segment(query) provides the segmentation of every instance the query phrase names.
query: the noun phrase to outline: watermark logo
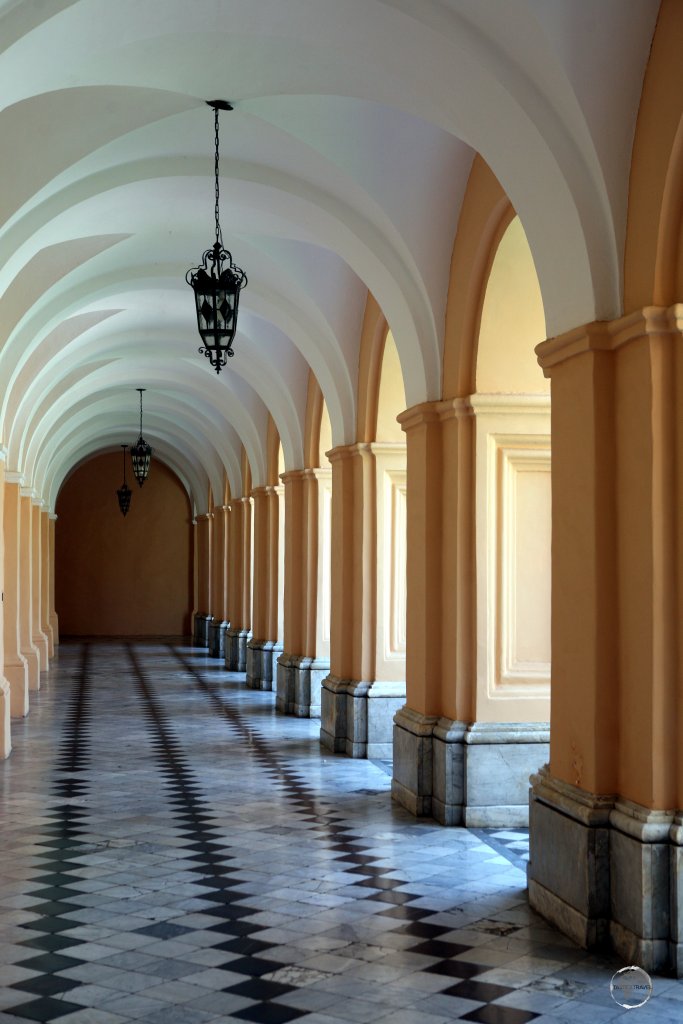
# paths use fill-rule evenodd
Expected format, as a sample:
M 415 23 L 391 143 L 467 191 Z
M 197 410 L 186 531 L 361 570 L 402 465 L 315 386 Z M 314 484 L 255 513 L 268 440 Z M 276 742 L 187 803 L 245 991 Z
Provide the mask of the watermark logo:
M 613 976 L 610 982 L 610 992 L 613 999 L 622 1007 L 628 1009 L 641 1007 L 651 998 L 653 988 L 652 980 L 645 970 L 636 966 L 627 966 L 617 971 Z

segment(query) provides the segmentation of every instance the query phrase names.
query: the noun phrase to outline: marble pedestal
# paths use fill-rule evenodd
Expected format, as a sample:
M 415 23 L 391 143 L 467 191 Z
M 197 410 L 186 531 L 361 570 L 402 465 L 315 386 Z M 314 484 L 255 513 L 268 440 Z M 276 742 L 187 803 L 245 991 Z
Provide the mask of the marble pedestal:
M 405 682 L 371 682 L 348 680 L 329 675 L 322 681 L 321 704 L 321 743 L 325 748 L 359 758 L 391 758 L 393 749 L 393 723 L 395 715 L 405 702 Z
M 294 665 L 295 657 L 284 652 L 277 658 L 276 681 L 276 710 L 283 714 L 292 714 L 294 705 Z
M 469 827 L 504 827 L 527 826 L 529 818 L 528 792 L 530 775 L 539 769 L 548 756 L 549 729 L 546 723 L 467 723 L 422 715 L 404 706 L 394 717 L 393 794 L 397 801 L 417 815 L 432 816 L 445 826 L 464 824 Z
M 225 636 L 225 666 L 229 671 L 242 672 L 246 672 L 247 652 L 247 645 L 251 635 L 249 630 L 229 627 L 226 631 Z
M 11 698 L 9 682 L 5 679 L 0 679 L 0 760 L 9 756 L 11 752 L 11 726 L 10 721 L 11 715 L 10 710 Z
M 25 659 L 20 656 L 5 660 L 4 669 L 4 674 L 10 686 L 10 712 L 12 717 L 25 717 L 29 711 L 29 691 L 28 668 Z
M 204 613 L 197 613 L 194 618 L 194 625 L 193 638 L 194 642 L 197 646 L 208 647 L 209 641 L 209 625 L 213 621 L 212 616 Z
M 229 622 L 218 620 L 210 620 L 208 632 L 208 638 L 209 656 L 216 658 L 225 658 L 225 636 L 226 632 L 229 627 Z
M 261 640 L 256 640 L 252 637 L 247 643 L 246 683 L 249 688 L 269 691 L 276 688 L 277 659 L 282 652 L 282 646 L 273 641 Z
M 670 830 L 670 882 L 671 904 L 671 942 L 670 953 L 672 970 L 678 978 L 683 977 L 683 814 L 679 811 L 676 815 Z
M 612 796 L 596 796 L 556 779 L 545 768 L 533 778 L 530 805 L 530 829 L 529 898 L 531 906 L 584 948 L 610 947 L 627 963 L 635 963 L 652 973 L 674 968 L 681 972 L 678 929 L 679 873 L 681 869 L 680 848 L 673 812 L 651 810 Z
M 283 713 L 302 717 L 319 718 L 321 714 L 321 687 L 322 681 L 329 671 L 329 661 L 298 655 L 283 654 L 278 659 L 276 708 Z

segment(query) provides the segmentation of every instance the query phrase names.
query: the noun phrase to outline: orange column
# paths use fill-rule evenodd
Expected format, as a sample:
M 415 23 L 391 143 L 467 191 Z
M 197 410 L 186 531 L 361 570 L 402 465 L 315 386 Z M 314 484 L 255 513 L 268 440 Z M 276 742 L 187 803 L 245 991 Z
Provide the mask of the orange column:
M 28 665 L 29 677 L 29 689 L 34 690 L 40 689 L 40 655 L 32 639 L 32 505 L 31 492 L 22 493 L 24 489 L 19 486 L 19 529 L 18 533 L 19 549 L 18 561 L 19 565 L 19 611 L 20 633 L 20 650 Z
M 229 528 L 228 595 L 229 599 L 228 616 L 230 625 L 226 633 L 225 644 L 225 666 L 232 671 L 244 671 L 244 666 L 240 669 L 240 641 L 244 612 L 243 608 L 244 592 L 244 521 L 245 505 L 241 499 L 232 499 L 229 505 Z
M 225 632 L 227 628 L 224 588 L 226 553 L 225 547 L 224 524 L 224 515 L 222 507 L 214 507 L 212 514 L 212 533 L 213 543 L 211 575 L 212 603 L 213 616 L 209 629 L 209 650 L 212 657 L 225 658 Z
M 241 622 L 240 655 L 240 671 L 244 671 L 246 666 L 246 647 L 248 638 L 251 633 L 252 613 L 252 501 L 248 495 L 240 499 L 243 508 L 241 541 L 242 547 L 242 588 L 241 605 L 242 611 Z
M 50 525 L 49 512 L 46 508 L 40 512 L 41 562 L 40 616 L 40 625 L 42 633 L 47 637 L 48 647 L 48 658 L 54 657 L 54 638 L 50 621 L 50 595 L 52 586 L 51 573 L 50 540 Z
M 30 523 L 32 552 L 31 561 L 31 633 L 33 644 L 38 650 L 40 662 L 40 671 L 47 671 L 49 664 L 49 645 L 47 635 L 42 631 L 41 618 L 42 592 L 43 583 L 42 578 L 43 559 L 42 552 L 41 507 L 32 498 Z
M 21 652 L 20 607 L 20 486 L 15 474 L 7 474 L 5 478 L 3 507 L 4 569 L 3 617 L 4 657 L 4 673 L 10 684 L 11 696 L 11 715 L 24 717 L 29 712 L 29 664 Z M 38 689 L 39 677 L 36 658 L 31 688 Z
M 196 549 L 195 558 L 197 581 L 197 610 L 195 614 L 194 637 L 196 642 L 201 646 L 207 647 L 209 640 L 209 624 L 212 618 L 211 609 L 211 518 L 209 513 L 196 516 Z
M 58 615 L 55 606 L 55 551 L 56 515 L 50 513 L 49 519 L 49 621 L 54 645 L 59 645 L 59 626 Z
M 283 653 L 278 657 L 277 672 L 277 691 L 276 706 L 282 713 L 291 713 L 294 705 L 294 666 L 297 658 L 303 655 L 305 627 L 306 575 L 303 522 L 305 515 L 304 471 L 296 470 L 282 474 L 284 490 L 285 520 L 284 529 L 284 550 Z
M 270 689 L 271 685 L 263 686 L 263 653 L 267 643 L 268 631 L 268 607 L 270 576 L 272 571 L 270 549 L 271 535 L 269 527 L 269 501 L 268 490 L 265 486 L 252 490 L 253 514 L 253 592 L 252 615 L 252 635 L 248 642 L 246 671 L 247 675 L 247 686 L 254 689 Z M 268 681 L 272 682 L 272 675 Z
M 363 443 L 334 449 L 329 455 L 332 468 L 332 545 L 330 673 L 323 683 L 321 737 L 324 746 L 354 756 L 367 756 L 367 695 L 375 677 L 376 597 L 377 570 L 375 464 L 371 444 Z
M 539 361 L 552 382 L 553 522 L 551 764 L 532 780 L 530 889 L 531 904 L 585 946 L 609 939 L 619 954 L 653 971 L 670 966 L 670 935 L 676 927 L 671 915 L 683 867 L 670 857 L 676 807 L 682 807 L 680 700 L 683 677 L 678 641 L 683 593 L 680 445 L 683 438 L 683 305 L 668 308 L 650 307 L 609 324 L 592 324 L 538 346 Z
M 329 588 L 329 565 L 325 565 L 322 554 L 324 482 L 330 471 L 315 469 L 290 471 L 282 476 L 285 497 L 284 626 L 283 654 L 278 658 L 276 705 L 280 711 L 303 717 L 319 717 L 322 680 L 329 673 L 329 639 L 325 635 L 322 611 L 325 587 Z
M 392 797 L 416 815 L 433 815 L 446 824 L 457 824 L 462 818 L 463 793 L 462 764 L 466 727 L 474 717 L 475 673 L 474 504 L 474 438 L 472 412 L 468 400 L 454 399 L 415 406 L 398 416 L 406 435 L 407 463 L 407 521 L 406 704 L 394 717 L 394 756 Z
M 264 651 L 263 670 L 263 678 L 270 682 L 270 689 L 276 689 L 277 671 L 277 662 L 284 649 L 284 603 L 285 553 L 285 506 L 283 485 L 267 487 L 268 499 L 269 545 L 270 569 L 268 583 L 268 641 Z
M 6 610 L 4 602 L 5 578 L 5 565 L 4 544 L 0 544 L 0 592 L 2 592 L 2 602 L 0 602 L 0 612 L 3 616 L 0 631 L 0 665 L 3 666 L 0 672 L 0 758 L 7 758 L 11 751 L 11 725 L 10 721 L 12 712 L 12 686 L 6 674 L 5 664 L 6 656 L 4 641 L 4 623 L 6 615 Z M 5 472 L 4 453 L 0 461 L 0 537 L 3 536 L 4 489 Z

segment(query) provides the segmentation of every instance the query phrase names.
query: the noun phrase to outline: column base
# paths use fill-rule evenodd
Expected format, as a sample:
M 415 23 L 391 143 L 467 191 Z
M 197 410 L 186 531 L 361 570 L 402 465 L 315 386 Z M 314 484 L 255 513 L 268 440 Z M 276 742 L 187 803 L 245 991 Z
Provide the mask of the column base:
M 27 667 L 29 691 L 38 691 L 40 688 L 40 663 L 38 651 L 33 646 L 22 647 L 20 654 L 25 660 Z
M 32 634 L 31 638 L 32 646 L 37 650 L 39 661 L 39 672 L 46 672 L 49 668 L 49 648 L 47 636 L 39 632 Z
M 673 812 L 650 810 L 623 799 L 595 796 L 556 779 L 545 768 L 532 779 L 530 834 L 529 895 L 531 906 L 584 948 L 609 947 L 628 963 L 636 963 L 651 973 L 674 969 L 679 975 L 683 970 L 680 952 L 682 944 L 678 933 L 680 917 L 679 895 L 683 869 L 679 845 L 680 827 L 675 824 Z
M 683 977 L 683 814 L 679 811 L 676 815 L 670 831 L 670 876 L 671 898 L 671 940 L 670 953 L 672 970 L 677 977 Z
M 323 680 L 329 672 L 329 661 L 307 657 L 299 657 L 292 660 L 294 695 L 292 714 L 298 717 L 321 718 L 321 692 Z
M 277 658 L 276 687 L 276 710 L 283 714 L 293 714 L 295 689 L 294 684 L 294 665 L 295 657 L 284 652 Z
M 225 636 L 226 632 L 229 627 L 229 622 L 222 620 L 216 620 L 212 619 L 208 625 L 208 647 L 210 657 L 225 659 Z
M 4 662 L 4 674 L 10 686 L 10 713 L 12 717 L 25 717 L 29 711 L 29 678 L 27 661 L 20 655 Z
M 0 679 L 0 759 L 5 759 L 10 755 L 12 747 L 11 744 L 11 733 L 10 714 L 11 694 L 9 682 L 5 679 Z
M 530 905 L 583 948 L 603 947 L 608 941 L 610 915 L 609 817 L 615 798 L 592 795 L 553 778 L 545 766 L 532 780 L 530 799 L 530 858 L 528 873 Z
M 252 689 L 271 691 L 276 688 L 277 660 L 282 652 L 282 645 L 278 645 L 275 641 L 261 640 L 255 640 L 251 638 L 247 646 L 247 664 L 246 669 L 247 677 L 246 682 L 248 687 Z
M 620 798 L 610 816 L 610 874 L 611 908 L 610 935 L 612 948 L 627 963 L 637 963 L 649 972 L 660 972 L 670 967 L 670 935 L 672 891 L 670 835 L 674 817 L 670 812 L 650 810 Z
M 462 825 L 465 802 L 465 748 L 464 741 L 467 730 L 466 723 L 440 717 L 433 729 L 433 752 L 432 806 L 431 812 L 436 821 L 448 826 Z
M 59 628 L 58 615 L 55 613 L 51 613 L 50 618 L 50 625 L 52 633 L 53 642 L 54 646 L 58 646 L 60 641 L 59 640 Z
M 321 690 L 323 680 L 329 671 L 329 661 L 300 655 L 284 653 L 277 658 L 276 708 L 279 712 L 300 717 L 321 718 Z
M 196 613 L 194 619 L 193 640 L 196 645 L 202 647 L 208 647 L 209 643 L 209 628 L 210 624 L 213 620 L 212 616 L 205 613 Z
M 405 682 L 369 682 L 340 679 L 334 676 L 327 676 L 322 682 L 321 705 L 321 744 L 328 749 L 358 758 L 391 758 L 393 751 L 393 722 L 395 713 L 403 707 L 405 700 Z
M 394 715 L 392 798 L 416 817 L 432 816 L 433 779 L 433 730 L 438 720 L 435 716 L 425 716 L 405 706 Z
M 464 792 L 463 823 L 468 827 L 527 827 L 529 822 L 529 777 L 540 770 L 549 758 L 549 723 L 471 723 L 464 734 Z
M 228 627 L 225 633 L 225 666 L 229 671 L 238 672 L 245 672 L 247 659 L 247 645 L 251 635 L 249 629 L 241 629 Z
M 549 726 L 544 723 L 466 723 L 444 718 L 426 716 L 404 706 L 394 717 L 394 779 L 393 790 L 395 799 L 418 816 L 432 815 L 439 823 L 449 826 L 464 825 L 468 827 L 523 827 L 529 823 L 528 784 L 529 775 L 538 770 L 548 755 Z

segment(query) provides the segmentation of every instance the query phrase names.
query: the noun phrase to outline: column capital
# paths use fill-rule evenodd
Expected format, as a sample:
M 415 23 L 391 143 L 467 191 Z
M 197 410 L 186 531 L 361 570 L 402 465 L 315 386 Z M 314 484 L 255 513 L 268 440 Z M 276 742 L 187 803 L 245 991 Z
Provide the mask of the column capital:
M 473 416 L 472 405 L 469 396 L 449 399 L 426 403 L 411 407 L 400 413 L 397 419 L 404 431 L 408 433 L 423 426 L 448 420 Z
M 332 463 L 360 456 L 371 456 L 381 452 L 392 452 L 403 453 L 407 450 L 405 442 L 373 442 L 359 442 L 334 448 L 325 453 L 331 464 Z M 326 473 L 326 469 L 312 471 L 318 474 Z
M 5 483 L 22 486 L 24 482 L 24 478 L 22 474 L 16 471 L 8 470 L 5 474 Z
M 304 469 L 297 469 L 293 470 L 288 470 L 281 474 L 280 479 L 285 487 L 289 484 L 302 481 L 305 477 L 307 471 Z
M 539 363 L 546 376 L 550 376 L 553 368 L 570 359 L 588 352 L 614 352 L 629 343 L 645 337 L 664 334 L 683 335 L 683 302 L 668 307 L 648 306 L 612 321 L 595 321 L 540 343 L 535 349 Z

